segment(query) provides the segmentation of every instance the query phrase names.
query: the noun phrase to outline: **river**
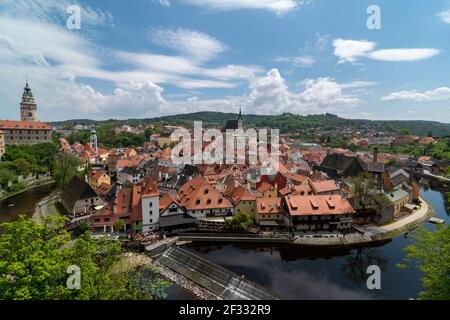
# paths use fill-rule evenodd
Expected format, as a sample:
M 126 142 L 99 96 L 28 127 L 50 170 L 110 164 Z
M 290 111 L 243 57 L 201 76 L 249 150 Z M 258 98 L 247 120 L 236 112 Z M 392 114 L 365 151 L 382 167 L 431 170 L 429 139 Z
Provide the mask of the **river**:
M 411 243 L 411 239 L 403 236 L 395 238 L 390 242 L 379 247 L 345 250 L 328 250 L 318 249 L 308 250 L 290 245 L 254 245 L 232 244 L 193 244 L 186 246 L 187 249 L 241 275 L 270 288 L 286 299 L 405 299 L 416 297 L 418 292 L 422 289 L 420 272 L 416 270 L 402 270 L 395 267 L 396 263 L 402 263 L 405 255 L 404 248 Z M 0 203 L 0 223 L 14 221 L 21 214 L 31 217 L 37 202 L 52 191 L 53 186 L 46 186 L 33 189 L 8 199 Z M 430 189 L 422 189 L 422 195 L 434 208 L 434 216 L 450 222 L 449 212 L 445 209 L 445 201 L 441 192 Z M 365 272 L 368 265 L 377 264 L 382 268 L 381 290 L 368 290 L 366 286 L 367 276 Z M 195 299 L 194 295 L 177 285 L 173 285 L 168 291 L 168 299 Z M 433 230 L 437 227 L 429 223 L 424 223 L 427 229 Z
M 316 248 L 311 250 L 290 245 L 253 245 L 231 244 L 192 244 L 186 247 L 195 253 L 236 273 L 268 287 L 287 299 L 404 299 L 415 298 L 422 289 L 421 279 L 421 273 L 414 269 L 403 270 L 396 267 L 396 263 L 402 263 L 405 256 L 404 248 L 412 242 L 408 236 L 401 236 L 384 245 L 377 247 L 346 250 L 320 250 Z M 445 207 L 445 201 L 441 192 L 429 189 L 422 189 L 422 195 L 434 208 L 434 216 L 443 219 L 449 224 L 450 219 Z M 366 284 L 367 276 L 366 271 L 368 265 L 378 264 L 382 270 L 381 277 L 381 290 L 368 290 Z M 433 231 L 436 226 L 427 222 L 423 226 Z
M 15 221 L 20 215 L 24 215 L 31 218 L 35 211 L 35 207 L 38 202 L 43 198 L 50 194 L 55 189 L 55 185 L 44 185 L 24 192 L 17 195 L 11 197 L 0 202 L 0 224 L 2 223 Z

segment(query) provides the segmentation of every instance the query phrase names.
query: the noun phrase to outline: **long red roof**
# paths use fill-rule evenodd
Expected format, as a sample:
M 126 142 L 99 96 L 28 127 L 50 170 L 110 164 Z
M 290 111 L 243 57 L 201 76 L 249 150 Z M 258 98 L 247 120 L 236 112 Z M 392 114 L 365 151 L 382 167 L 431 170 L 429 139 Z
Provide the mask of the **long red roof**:
M 51 126 L 44 122 L 34 121 L 22 121 L 4 120 L 0 120 L 0 129 L 3 130 L 21 130 L 19 129 L 26 130 L 44 130 L 46 131 L 51 130 Z

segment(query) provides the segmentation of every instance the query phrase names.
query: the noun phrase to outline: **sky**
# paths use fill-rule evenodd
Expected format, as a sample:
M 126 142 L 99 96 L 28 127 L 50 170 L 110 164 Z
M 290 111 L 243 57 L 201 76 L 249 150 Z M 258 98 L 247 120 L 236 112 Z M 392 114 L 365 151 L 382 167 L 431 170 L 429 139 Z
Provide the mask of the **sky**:
M 98 120 L 109 119 L 143 118 L 200 111 L 238 112 L 241 107 L 244 114 L 279 114 L 287 112 L 304 115 L 330 112 L 346 118 L 433 120 L 450 123 L 450 0 L 388 0 L 134 0 L 130 1 L 108 0 L 0 0 L 0 119 L 18 119 L 20 98 L 27 78 L 38 105 L 38 118 L 43 121 L 50 121 L 85 118 Z M 80 8 L 79 18 L 73 8 Z

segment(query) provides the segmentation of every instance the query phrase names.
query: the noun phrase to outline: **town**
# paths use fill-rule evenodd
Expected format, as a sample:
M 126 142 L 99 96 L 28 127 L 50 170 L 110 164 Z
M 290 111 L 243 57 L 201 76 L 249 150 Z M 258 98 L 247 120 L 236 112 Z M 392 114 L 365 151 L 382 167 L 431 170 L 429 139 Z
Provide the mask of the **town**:
M 172 150 L 178 140 L 171 138 L 172 133 L 181 127 L 173 125 L 163 125 L 159 133 L 153 133 L 142 146 L 125 146 L 118 148 L 104 148 L 97 136 L 95 126 L 74 125 L 71 130 L 89 131 L 89 141 L 83 144 L 78 141 L 70 144 L 67 137 L 72 131 L 38 121 L 37 106 L 27 81 L 20 105 L 20 121 L 0 120 L 1 154 L 5 153 L 5 145 L 50 143 L 52 133 L 58 135 L 58 147 L 61 154 L 76 157 L 76 169 L 71 176 L 67 176 L 56 197 L 44 205 L 61 207 L 68 218 L 67 227 L 70 231 L 80 226 L 93 228 L 94 233 L 121 234 L 133 238 L 154 240 L 188 231 L 247 232 L 252 234 L 283 235 L 293 238 L 312 237 L 337 238 L 354 233 L 364 233 L 366 225 L 382 226 L 394 222 L 400 222 L 422 210 L 424 202 L 419 193 L 418 177 L 447 179 L 445 175 L 449 163 L 444 160 L 436 161 L 429 155 L 416 156 L 378 152 L 379 148 L 388 145 L 402 145 L 416 143 L 425 147 L 438 142 L 431 136 L 423 137 L 400 133 L 379 135 L 371 131 L 352 133 L 348 128 L 335 134 L 350 138 L 351 145 L 360 146 L 359 151 L 324 146 L 318 143 L 307 143 L 283 134 L 279 146 L 279 163 L 276 168 L 258 164 L 207 164 L 181 163 L 173 161 Z M 240 111 L 237 119 L 232 119 L 217 128 L 222 132 L 229 130 L 246 130 L 244 117 Z M 125 126 L 114 128 L 115 132 L 134 132 L 139 135 L 152 126 L 137 128 Z M 247 157 L 249 148 L 246 140 L 237 138 L 233 147 L 245 144 Z M 201 141 L 203 151 L 212 142 Z M 195 139 L 193 130 L 183 128 Z M 315 133 L 320 136 L 324 132 L 319 129 Z M 366 151 L 369 146 L 373 146 L 372 151 Z

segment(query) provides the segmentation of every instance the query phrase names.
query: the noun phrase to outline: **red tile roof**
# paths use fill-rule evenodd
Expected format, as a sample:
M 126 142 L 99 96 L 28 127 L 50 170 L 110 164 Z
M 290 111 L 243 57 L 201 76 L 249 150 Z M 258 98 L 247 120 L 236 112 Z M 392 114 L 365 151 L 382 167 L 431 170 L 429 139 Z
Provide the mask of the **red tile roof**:
M 339 188 L 334 180 L 326 180 L 324 181 L 310 181 L 310 183 L 309 183 L 312 189 L 316 194 L 326 192 L 330 192 L 339 190 Z
M 201 176 L 197 176 L 183 185 L 180 189 L 178 193 L 179 199 L 180 204 L 190 210 L 217 209 L 232 208 L 233 206 L 230 201 L 221 194 Z
M 169 206 L 170 206 L 174 203 L 178 206 L 180 206 L 179 202 L 176 199 L 172 194 L 168 193 L 167 193 L 162 197 L 160 199 L 159 205 L 160 213 L 164 212 Z
M 257 213 L 260 214 L 281 214 L 283 213 L 283 209 L 281 205 L 281 198 L 260 198 L 256 200 L 257 202 Z
M 323 215 L 355 214 L 355 211 L 349 202 L 344 198 L 338 195 L 322 195 L 302 196 L 296 195 L 298 196 L 287 196 L 282 199 L 286 205 L 288 212 L 291 216 Z
M 159 196 L 160 193 L 159 192 L 156 185 L 153 180 L 149 177 L 143 184 L 142 195 L 142 197 L 152 197 Z
M 35 121 L 20 121 L 4 120 L 0 120 L 0 129 L 5 130 L 16 130 L 20 129 L 25 130 L 42 130 L 47 131 L 51 130 L 51 125 L 50 127 L 47 123 Z

